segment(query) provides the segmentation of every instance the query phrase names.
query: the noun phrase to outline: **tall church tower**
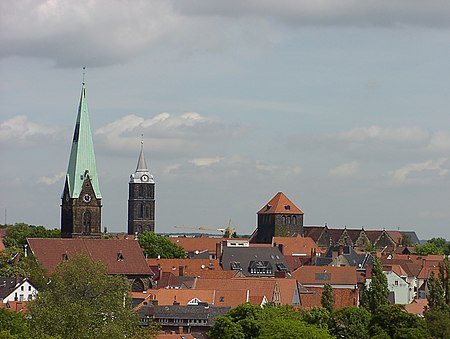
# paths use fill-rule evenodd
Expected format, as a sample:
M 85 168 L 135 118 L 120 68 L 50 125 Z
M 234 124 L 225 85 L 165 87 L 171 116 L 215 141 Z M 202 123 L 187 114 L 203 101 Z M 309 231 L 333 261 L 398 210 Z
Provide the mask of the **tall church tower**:
M 146 231 L 154 232 L 155 228 L 155 183 L 152 176 L 148 170 L 144 155 L 143 146 L 143 141 L 141 141 L 141 147 L 137 167 L 135 173 L 130 175 L 129 188 L 128 213 L 128 234 L 140 234 Z
M 85 83 L 83 79 L 81 94 L 71 150 L 64 188 L 62 196 L 61 213 L 61 236 L 66 238 L 79 237 L 101 237 L 101 200 L 102 198 L 99 186 L 93 142 L 87 103 Z
M 252 238 L 252 242 L 259 243 L 271 243 L 274 236 L 279 237 L 290 237 L 296 234 L 302 236 L 303 234 L 303 219 L 304 213 L 282 192 L 278 192 L 270 201 L 257 212 L 257 229 L 255 234 Z

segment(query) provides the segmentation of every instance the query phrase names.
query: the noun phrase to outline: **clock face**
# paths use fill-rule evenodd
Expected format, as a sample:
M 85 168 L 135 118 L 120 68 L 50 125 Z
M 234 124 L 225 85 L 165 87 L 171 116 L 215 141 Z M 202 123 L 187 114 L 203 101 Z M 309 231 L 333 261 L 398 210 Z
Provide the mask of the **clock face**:
M 142 175 L 141 179 L 143 182 L 147 182 L 149 179 L 150 178 L 146 175 Z
M 83 201 L 87 203 L 89 203 L 91 200 L 92 199 L 90 195 L 89 194 L 85 194 L 83 197 Z

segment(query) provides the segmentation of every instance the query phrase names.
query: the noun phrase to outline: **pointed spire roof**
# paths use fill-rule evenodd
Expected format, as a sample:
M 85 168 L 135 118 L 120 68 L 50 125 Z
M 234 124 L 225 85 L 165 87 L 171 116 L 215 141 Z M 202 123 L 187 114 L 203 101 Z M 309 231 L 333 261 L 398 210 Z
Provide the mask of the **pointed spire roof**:
M 99 186 L 94 149 L 89 116 L 86 94 L 85 82 L 83 81 L 76 123 L 74 131 L 73 139 L 66 179 L 69 190 L 69 194 L 71 198 L 79 198 L 83 183 L 87 175 L 89 175 L 96 198 L 101 198 L 101 194 Z
M 145 158 L 144 151 L 143 147 L 144 147 L 143 137 L 142 135 L 141 143 L 141 147 L 137 165 L 135 173 L 130 176 L 130 183 L 154 183 L 153 177 L 150 173 L 147 167 L 147 164 Z
M 148 172 L 147 164 L 146 163 L 144 154 L 143 149 L 143 138 L 141 141 L 141 148 L 137 165 L 136 172 Z
M 257 214 L 299 214 L 304 215 L 303 211 L 298 208 L 291 200 L 287 198 L 285 194 L 279 191 L 268 203 L 257 212 Z

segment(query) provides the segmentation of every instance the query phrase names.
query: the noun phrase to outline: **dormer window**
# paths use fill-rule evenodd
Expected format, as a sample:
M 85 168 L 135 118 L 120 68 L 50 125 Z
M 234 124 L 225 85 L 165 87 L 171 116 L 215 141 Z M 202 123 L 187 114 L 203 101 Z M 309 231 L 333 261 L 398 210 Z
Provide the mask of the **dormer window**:
M 68 260 L 68 256 L 67 251 L 66 253 L 62 254 L 62 259 L 63 261 L 67 261 Z
M 122 251 L 121 251 L 117 253 L 117 261 L 124 261 L 124 257 Z

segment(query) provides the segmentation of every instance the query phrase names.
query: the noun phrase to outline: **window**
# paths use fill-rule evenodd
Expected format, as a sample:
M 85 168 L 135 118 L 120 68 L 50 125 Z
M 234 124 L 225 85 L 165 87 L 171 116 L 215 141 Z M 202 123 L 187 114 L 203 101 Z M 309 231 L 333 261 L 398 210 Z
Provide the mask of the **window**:
M 24 286 L 22 284 L 21 289 L 21 291 L 24 291 Z
M 315 275 L 315 279 L 318 280 L 331 280 L 331 274 L 329 273 L 316 273 Z
M 28 291 L 31 291 L 32 290 L 31 286 L 28 286 Z
M 86 234 L 90 234 L 91 232 L 91 212 L 89 211 L 84 211 L 82 217 L 83 232 Z

